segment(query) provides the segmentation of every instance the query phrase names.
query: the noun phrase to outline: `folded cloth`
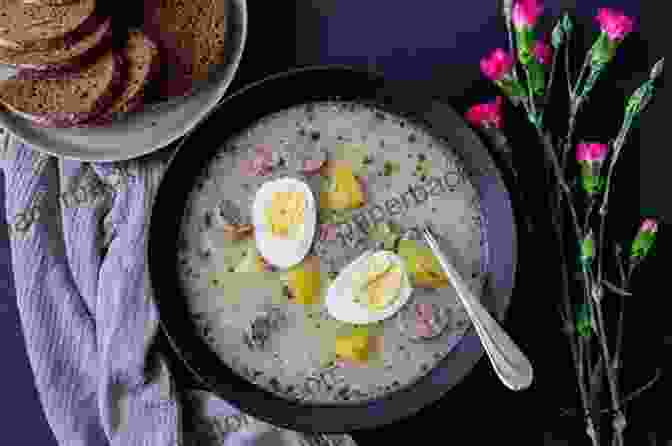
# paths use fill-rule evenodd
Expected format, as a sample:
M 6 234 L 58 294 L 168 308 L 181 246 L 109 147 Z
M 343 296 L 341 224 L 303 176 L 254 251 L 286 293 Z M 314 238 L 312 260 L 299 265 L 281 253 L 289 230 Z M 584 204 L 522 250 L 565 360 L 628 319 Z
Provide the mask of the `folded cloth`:
M 355 445 L 348 435 L 304 435 L 271 426 L 251 418 L 212 394 L 196 390 L 177 389 L 165 358 L 159 349 L 150 349 L 158 332 L 158 316 L 149 281 L 145 251 L 150 210 L 163 174 L 174 149 L 169 147 L 139 159 L 115 163 L 89 163 L 60 159 L 35 150 L 3 131 L 1 144 L 6 196 L 6 208 L 17 302 L 29 359 L 44 412 L 57 441 L 61 446 L 140 445 L 148 446 L 278 444 Z M 190 417 L 191 431 L 185 433 L 184 417 Z

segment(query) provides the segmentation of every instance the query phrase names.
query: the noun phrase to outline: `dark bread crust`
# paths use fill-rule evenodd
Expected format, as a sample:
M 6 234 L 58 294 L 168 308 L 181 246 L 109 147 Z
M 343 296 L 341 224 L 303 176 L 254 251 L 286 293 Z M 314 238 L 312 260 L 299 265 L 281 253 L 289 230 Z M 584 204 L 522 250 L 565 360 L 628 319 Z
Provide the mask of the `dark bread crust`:
M 0 82 L 0 101 L 10 110 L 42 126 L 55 127 L 70 127 L 94 118 L 104 111 L 119 94 L 124 81 L 125 63 L 123 57 L 111 49 L 95 63 L 80 72 L 78 76 L 72 76 L 60 79 L 30 80 L 12 79 Z
M 96 0 L 79 0 L 74 3 L 56 6 L 26 4 L 21 0 L 0 0 L 0 36 L 6 45 L 12 46 L 19 50 L 21 45 L 28 44 L 41 40 L 57 39 L 62 37 L 78 28 L 94 13 Z
M 66 49 L 73 46 L 82 39 L 96 30 L 102 21 L 103 17 L 99 14 L 93 13 L 88 17 L 74 30 L 56 38 L 50 39 L 44 39 L 31 42 L 25 42 L 16 47 L 14 42 L 4 42 L 0 40 L 0 47 L 16 53 L 33 52 L 47 51 L 53 49 L 65 48 Z
M 126 46 L 123 50 L 123 54 L 127 62 L 127 74 L 123 92 L 117 97 L 113 101 L 105 111 L 90 121 L 85 122 L 84 126 L 102 126 L 114 121 L 133 111 L 137 111 L 143 106 L 146 87 L 158 73 L 160 65 L 160 59 L 157 45 L 143 33 L 138 30 L 131 30 L 129 35 Z
M 111 20 L 107 18 L 96 17 L 95 18 L 95 27 L 93 31 L 82 37 L 75 43 L 71 43 L 68 39 L 61 39 L 59 44 L 46 51 L 29 51 L 31 52 L 16 51 L 4 48 L 0 48 L 0 63 L 12 66 L 21 69 L 32 69 L 34 70 L 63 68 L 69 65 L 74 65 L 78 63 L 77 58 L 81 57 L 92 49 L 97 47 L 103 43 L 109 43 L 106 39 L 110 39 Z
M 55 6 L 64 5 L 73 3 L 77 0 L 23 0 L 24 5 L 25 4 L 48 5 Z
M 208 79 L 214 68 L 226 61 L 226 49 L 230 4 L 228 0 L 145 0 L 144 5 L 144 20 L 143 30 L 158 44 L 162 54 L 164 68 L 161 76 L 157 79 L 156 92 L 159 96 L 166 97 L 183 95 L 190 92 L 194 84 Z

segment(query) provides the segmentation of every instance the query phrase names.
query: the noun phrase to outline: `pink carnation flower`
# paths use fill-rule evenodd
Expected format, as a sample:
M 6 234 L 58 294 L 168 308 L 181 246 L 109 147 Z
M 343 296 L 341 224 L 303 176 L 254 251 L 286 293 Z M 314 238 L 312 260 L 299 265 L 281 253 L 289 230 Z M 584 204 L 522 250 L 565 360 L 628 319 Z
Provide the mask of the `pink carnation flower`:
M 513 23 L 516 29 L 531 28 L 535 26 L 544 9 L 543 5 L 536 0 L 521 0 L 516 2 L 514 6 L 512 18 Z
M 577 161 L 582 162 L 603 162 L 606 158 L 608 150 L 608 146 L 604 144 L 596 143 L 581 143 L 577 145 Z
M 502 128 L 503 123 L 502 114 L 503 99 L 500 95 L 494 102 L 474 105 L 469 109 L 465 115 L 466 120 L 476 127 L 481 127 L 490 128 L 488 127 Z
M 640 228 L 640 232 L 644 232 L 657 233 L 658 228 L 658 224 L 656 220 L 651 218 L 648 218 L 643 221 Z
M 481 69 L 485 76 L 494 81 L 499 81 L 511 73 L 514 63 L 514 59 L 512 56 L 502 49 L 496 49 L 490 56 L 482 59 L 480 63 Z
M 536 42 L 536 43 L 533 49 L 533 53 L 538 62 L 546 65 L 552 63 L 553 51 L 549 45 L 542 42 Z
M 599 22 L 602 32 L 606 33 L 611 41 L 622 41 L 626 36 L 634 30 L 634 20 L 621 12 L 608 8 L 600 8 L 595 19 Z

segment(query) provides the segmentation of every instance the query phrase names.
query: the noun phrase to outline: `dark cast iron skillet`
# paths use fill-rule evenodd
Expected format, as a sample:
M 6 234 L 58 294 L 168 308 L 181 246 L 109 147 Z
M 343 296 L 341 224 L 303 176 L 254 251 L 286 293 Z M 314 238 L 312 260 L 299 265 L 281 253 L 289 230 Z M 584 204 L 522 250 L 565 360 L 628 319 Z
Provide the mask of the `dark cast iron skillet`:
M 469 373 L 485 352 L 472 325 L 459 343 L 438 366 L 415 384 L 380 399 L 362 404 L 322 406 L 294 403 L 274 395 L 238 376 L 222 361 L 197 332 L 195 324 L 188 316 L 187 300 L 178 281 L 177 258 L 180 223 L 188 196 L 196 178 L 228 137 L 248 127 L 264 116 L 301 103 L 337 99 L 372 104 L 426 126 L 432 134 L 442 139 L 458 153 L 471 180 L 479 192 L 484 216 L 484 234 L 482 246 L 482 269 L 488 277 L 481 302 L 501 322 L 509 305 L 517 263 L 517 236 L 511 200 L 500 173 L 484 145 L 452 108 L 429 98 L 419 96 L 413 87 L 384 79 L 381 75 L 342 66 L 321 66 L 301 68 L 269 77 L 246 87 L 225 99 L 183 142 L 171 160 L 161 185 L 152 211 L 148 247 L 149 268 L 162 328 L 177 355 L 203 386 L 249 415 L 277 426 L 304 432 L 342 433 L 385 425 L 409 416 L 439 399 Z

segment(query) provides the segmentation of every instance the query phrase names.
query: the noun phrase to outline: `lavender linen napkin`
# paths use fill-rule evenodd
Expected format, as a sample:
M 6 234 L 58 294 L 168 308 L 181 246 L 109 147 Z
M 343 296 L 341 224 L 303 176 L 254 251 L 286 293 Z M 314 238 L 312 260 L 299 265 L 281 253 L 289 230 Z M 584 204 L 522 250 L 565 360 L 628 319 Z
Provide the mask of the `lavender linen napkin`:
M 268 425 L 239 412 L 224 401 L 207 392 L 176 389 L 163 355 L 149 348 L 157 333 L 158 318 L 148 274 L 145 249 L 150 208 L 171 153 L 168 148 L 141 159 L 117 163 L 85 163 L 59 159 L 38 152 L 3 131 L 1 137 L 6 194 L 6 208 L 18 307 L 29 359 L 44 411 L 58 444 L 62 446 L 135 445 L 157 446 L 190 445 L 279 445 L 322 444 L 355 445 L 348 435 L 305 435 Z M 190 417 L 192 431 L 184 432 L 184 417 Z

